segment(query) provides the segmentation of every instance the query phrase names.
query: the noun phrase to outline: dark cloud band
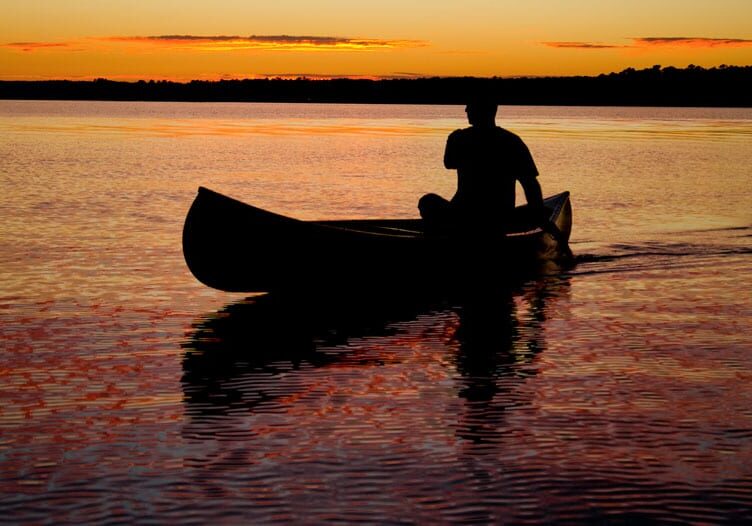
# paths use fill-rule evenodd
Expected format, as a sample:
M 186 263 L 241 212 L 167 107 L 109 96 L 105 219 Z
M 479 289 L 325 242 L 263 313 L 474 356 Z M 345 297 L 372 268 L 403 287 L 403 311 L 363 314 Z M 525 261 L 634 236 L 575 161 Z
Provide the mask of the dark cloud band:
M 107 37 L 103 40 L 122 42 L 146 42 L 170 44 L 212 44 L 257 45 L 262 46 L 267 45 L 284 47 L 302 46 L 328 48 L 346 47 L 363 49 L 372 48 L 413 47 L 421 47 L 427 45 L 427 42 L 418 40 L 401 40 L 354 38 L 326 36 L 298 35 L 252 35 L 248 36 L 232 35 L 189 35 L 173 34 L 171 35 L 141 36 L 123 36 Z
M 703 47 L 707 48 L 752 46 L 752 39 L 730 38 L 681 37 L 635 37 L 631 38 L 632 44 L 622 44 L 595 42 L 579 41 L 566 41 L 540 42 L 545 46 L 554 48 L 596 50 L 601 49 L 622 49 L 656 47 Z

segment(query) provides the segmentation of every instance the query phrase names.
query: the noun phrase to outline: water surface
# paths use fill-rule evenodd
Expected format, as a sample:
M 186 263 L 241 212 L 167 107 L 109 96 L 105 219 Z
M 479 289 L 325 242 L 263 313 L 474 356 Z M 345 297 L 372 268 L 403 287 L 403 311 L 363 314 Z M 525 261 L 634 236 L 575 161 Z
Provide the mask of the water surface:
M 338 522 L 624 523 L 635 521 L 733 524 L 752 520 L 752 338 L 751 191 L 752 111 L 743 109 L 513 107 L 500 109 L 500 123 L 524 137 L 536 160 L 545 194 L 571 190 L 575 219 L 571 245 L 580 263 L 572 270 L 464 297 L 422 296 L 251 298 L 208 290 L 193 279 L 181 258 L 181 223 L 199 184 L 256 205 L 305 219 L 416 216 L 416 198 L 431 190 L 450 197 L 456 180 L 441 164 L 446 134 L 465 123 L 461 106 L 412 106 L 0 101 L 0 343 L 0 508 L 12 522 Z

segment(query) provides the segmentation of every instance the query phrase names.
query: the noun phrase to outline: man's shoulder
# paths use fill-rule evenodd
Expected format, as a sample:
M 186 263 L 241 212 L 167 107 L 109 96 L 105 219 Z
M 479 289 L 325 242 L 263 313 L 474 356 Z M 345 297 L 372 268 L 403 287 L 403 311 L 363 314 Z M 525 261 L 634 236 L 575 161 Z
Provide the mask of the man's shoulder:
M 447 147 L 454 148 L 458 148 L 462 149 L 467 145 L 473 142 L 472 128 L 463 128 L 461 129 L 457 129 L 450 133 L 447 139 Z
M 487 135 L 490 133 L 509 140 L 521 141 L 521 138 L 516 134 L 506 129 L 499 126 L 495 126 L 491 128 L 478 128 L 471 126 L 465 128 L 457 129 L 450 133 L 449 137 L 466 137 L 480 135 Z
M 449 138 L 453 138 L 464 137 L 471 133 L 472 128 L 471 127 L 467 127 L 467 128 L 456 129 L 450 133 Z
M 504 128 L 497 126 L 495 129 L 496 133 L 501 137 L 507 140 L 514 141 L 522 141 L 522 139 L 516 134 Z

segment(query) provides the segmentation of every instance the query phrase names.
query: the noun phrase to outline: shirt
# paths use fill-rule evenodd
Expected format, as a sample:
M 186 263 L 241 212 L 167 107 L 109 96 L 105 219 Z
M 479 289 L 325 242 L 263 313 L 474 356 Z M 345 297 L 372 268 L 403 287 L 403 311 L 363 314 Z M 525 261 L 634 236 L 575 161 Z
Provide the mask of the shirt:
M 515 205 L 515 181 L 537 177 L 538 171 L 528 148 L 516 134 L 497 126 L 491 127 L 473 127 L 453 131 L 448 138 L 445 151 L 444 162 L 446 168 L 457 169 L 458 178 L 457 191 L 451 201 L 454 207 L 464 217 L 493 215 L 502 219 L 510 215 Z

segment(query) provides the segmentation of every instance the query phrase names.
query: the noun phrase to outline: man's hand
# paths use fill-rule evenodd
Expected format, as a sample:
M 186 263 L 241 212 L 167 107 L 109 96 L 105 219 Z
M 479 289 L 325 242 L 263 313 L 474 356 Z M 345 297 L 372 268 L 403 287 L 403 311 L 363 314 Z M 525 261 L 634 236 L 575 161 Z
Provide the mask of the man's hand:
M 548 233 L 552 236 L 559 246 L 559 248 L 566 259 L 573 259 L 573 254 L 569 246 L 568 241 L 560 230 L 553 222 L 546 218 L 541 225 L 542 230 Z

